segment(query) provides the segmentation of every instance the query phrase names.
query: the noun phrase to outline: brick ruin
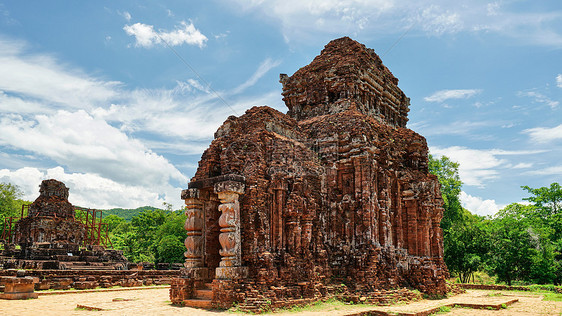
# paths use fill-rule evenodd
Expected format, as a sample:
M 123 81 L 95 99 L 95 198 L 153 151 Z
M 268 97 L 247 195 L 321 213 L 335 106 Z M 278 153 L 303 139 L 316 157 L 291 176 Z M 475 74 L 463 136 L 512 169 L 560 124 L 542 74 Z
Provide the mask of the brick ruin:
M 40 195 L 29 207 L 27 216 L 16 222 L 12 243 L 5 243 L 4 248 L 0 253 L 0 265 L 5 269 L 49 269 L 62 270 L 66 269 L 83 270 L 121 270 L 127 268 L 128 261 L 120 250 L 107 249 L 101 245 L 94 245 L 86 243 L 87 235 L 87 227 L 75 218 L 75 208 L 68 200 L 69 190 L 63 183 L 51 178 L 50 180 L 43 180 L 40 186 Z
M 406 127 L 409 100 L 397 86 L 398 82 L 374 51 L 347 37 L 330 41 L 314 60 L 291 76 L 281 74 L 282 92 L 289 113 L 285 114 L 266 106 L 252 108 L 240 117 L 230 116 L 215 134 L 215 138 L 202 156 L 197 172 L 181 195 L 187 206 L 185 227 L 187 231 L 184 278 L 174 280 L 170 294 L 172 303 L 205 307 L 230 307 L 235 301 L 241 305 L 267 301 L 274 307 L 304 299 L 314 300 L 331 295 L 335 286 L 344 284 L 347 292 L 369 293 L 406 287 L 430 294 L 444 294 L 447 290 L 445 281 L 448 271 L 443 260 L 442 232 L 440 226 L 443 211 L 439 183 L 428 171 L 428 150 L 425 138 Z

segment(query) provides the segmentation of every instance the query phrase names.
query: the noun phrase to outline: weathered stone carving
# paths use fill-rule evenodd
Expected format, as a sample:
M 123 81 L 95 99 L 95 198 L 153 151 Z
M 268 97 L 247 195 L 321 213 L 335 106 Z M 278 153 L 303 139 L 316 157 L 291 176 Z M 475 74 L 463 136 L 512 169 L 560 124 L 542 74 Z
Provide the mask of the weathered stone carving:
M 427 293 L 444 293 L 448 273 L 443 261 L 441 229 L 442 203 L 438 180 L 428 172 L 427 145 L 423 137 L 406 128 L 409 100 L 397 86 L 398 81 L 373 51 L 347 37 L 331 41 L 311 64 L 304 67 L 291 76 L 281 75 L 284 100 L 289 110 L 286 115 L 268 107 L 253 107 L 240 117 L 230 116 L 217 131 L 209 148 L 203 153 L 197 172 L 189 185 L 189 189 L 199 189 L 204 205 L 204 267 L 217 272 L 197 280 L 200 284 L 213 280 L 213 303 L 224 306 L 234 301 L 248 301 L 256 290 L 270 300 L 327 295 L 325 285 L 345 283 L 350 290 L 365 291 L 410 286 Z M 244 267 L 246 273 L 223 273 L 223 268 Z
M 222 248 L 219 253 L 222 257 L 218 267 L 216 269 L 216 277 L 220 279 L 237 279 L 245 276 L 245 269 L 241 268 L 241 255 L 240 216 L 239 195 L 244 194 L 244 183 L 233 181 L 218 182 L 214 186 L 214 191 L 217 195 L 221 203 L 217 208 L 221 213 L 219 220 L 220 232 L 219 237 L 219 241 Z
M 185 253 L 186 260 L 184 266 L 187 268 L 203 267 L 203 227 L 204 223 L 203 216 L 203 203 L 199 198 L 199 190 L 196 189 L 185 190 L 182 196 L 185 200 L 186 208 L 185 214 L 187 218 L 184 227 L 187 232 L 187 237 L 185 240 L 185 245 L 187 250 Z

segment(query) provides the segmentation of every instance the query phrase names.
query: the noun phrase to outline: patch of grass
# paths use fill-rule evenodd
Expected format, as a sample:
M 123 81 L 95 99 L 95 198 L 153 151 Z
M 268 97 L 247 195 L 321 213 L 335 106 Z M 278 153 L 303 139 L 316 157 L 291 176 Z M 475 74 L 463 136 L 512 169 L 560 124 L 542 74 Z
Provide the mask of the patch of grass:
M 226 312 L 229 314 L 249 314 L 240 310 L 236 307 L 233 307 L 229 309 Z
M 319 301 L 303 306 L 297 306 L 284 310 L 284 311 L 297 313 L 302 312 L 309 311 L 316 312 L 321 311 L 338 310 L 349 305 L 335 298 L 331 298 L 325 301 Z
M 444 314 L 449 312 L 453 309 L 449 306 L 446 306 L 446 305 L 438 308 L 438 310 L 430 314 L 431 315 L 435 315 Z
M 450 312 L 451 311 L 451 307 L 449 306 L 442 306 L 439 308 L 439 312 L 444 313 Z
M 544 296 L 543 300 L 546 301 L 562 301 L 562 294 L 554 293 L 545 293 Z
M 529 288 L 532 291 L 544 291 L 557 292 L 555 291 L 561 289 L 561 287 L 553 285 L 554 284 L 542 284 L 540 285 L 536 284 L 532 284 L 534 285 L 530 285 Z
M 317 301 L 306 305 L 300 306 L 296 306 L 284 308 L 280 308 L 275 310 L 277 312 L 298 313 L 309 312 L 326 312 L 349 309 L 356 305 L 351 302 L 346 302 L 339 300 L 336 298 L 331 298 L 324 301 Z M 241 313 L 238 309 L 234 308 L 228 309 L 229 313 Z M 378 306 L 371 304 L 365 304 L 361 303 L 361 305 L 368 306 Z
M 502 303 L 501 306 L 502 309 L 507 309 L 507 305 L 504 303 Z

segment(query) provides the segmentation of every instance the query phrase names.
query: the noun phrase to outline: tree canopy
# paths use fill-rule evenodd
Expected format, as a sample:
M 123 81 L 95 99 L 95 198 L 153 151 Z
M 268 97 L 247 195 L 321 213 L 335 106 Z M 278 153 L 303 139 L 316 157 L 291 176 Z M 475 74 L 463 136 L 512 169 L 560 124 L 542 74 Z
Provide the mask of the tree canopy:
M 22 206 L 25 204 L 30 204 L 30 202 L 22 200 L 21 198 L 23 194 L 19 187 L 10 183 L 0 183 L 0 234 L 4 228 L 5 219 L 11 217 L 15 218 L 21 216 Z
M 522 186 L 531 196 L 523 199 L 531 204 L 512 203 L 499 211 L 493 216 L 486 218 L 474 215 L 461 207 L 460 196 L 462 183 L 458 174 L 458 164 L 443 156 L 437 160 L 429 154 L 429 170 L 438 177 L 444 202 L 444 213 L 442 223 L 444 242 L 444 259 L 450 271 L 462 282 L 467 282 L 476 270 L 485 270 L 500 281 L 510 285 L 514 282 L 535 283 L 543 284 L 548 283 L 560 284 L 562 280 L 562 189 L 558 183 L 552 183 L 549 187 L 534 188 Z
M 459 164 L 450 160 L 447 156 L 442 156 L 438 159 L 436 159 L 429 153 L 429 172 L 437 176 L 441 187 L 441 192 L 444 203 L 443 207 L 444 211 L 443 218 L 441 222 L 441 226 L 446 232 L 455 223 L 462 222 L 464 219 L 465 210 L 462 208 L 459 196 L 461 191 L 462 183 L 458 172 Z

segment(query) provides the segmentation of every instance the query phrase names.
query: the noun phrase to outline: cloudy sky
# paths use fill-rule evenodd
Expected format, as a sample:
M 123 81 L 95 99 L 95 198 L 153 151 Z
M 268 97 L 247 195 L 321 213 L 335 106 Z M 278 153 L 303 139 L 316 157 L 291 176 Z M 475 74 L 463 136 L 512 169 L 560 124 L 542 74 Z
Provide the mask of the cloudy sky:
M 286 113 L 280 94 L 279 73 L 291 74 L 311 61 L 329 40 L 347 35 L 374 49 L 399 80 L 399 87 L 412 99 L 408 127 L 425 136 L 434 155 L 445 155 L 460 163 L 460 175 L 464 183 L 462 197 L 464 206 L 474 213 L 488 214 L 527 195 L 519 186 L 539 187 L 562 181 L 562 3 L 558 0 L 533 1 L 435 0 L 298 0 L 268 1 L 264 0 L 158 1 L 0 1 L 0 181 L 19 184 L 28 200 L 35 200 L 41 179 L 56 178 L 68 184 L 72 204 L 97 208 L 159 206 L 166 202 L 181 207 L 180 191 L 194 174 L 200 155 L 212 139 L 214 132 L 229 115 L 240 115 L 254 105 L 268 105 Z

